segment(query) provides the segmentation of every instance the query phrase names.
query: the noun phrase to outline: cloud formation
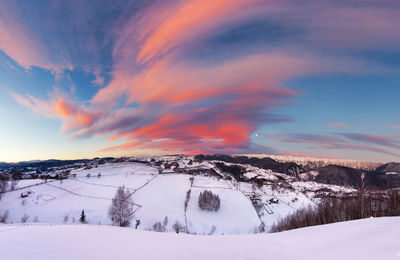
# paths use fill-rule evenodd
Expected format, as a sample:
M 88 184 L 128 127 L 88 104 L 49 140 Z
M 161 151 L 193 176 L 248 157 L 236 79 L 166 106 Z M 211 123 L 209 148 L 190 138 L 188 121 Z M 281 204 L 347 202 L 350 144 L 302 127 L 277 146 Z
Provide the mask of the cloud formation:
M 330 73 L 353 74 L 376 73 L 394 73 L 390 68 L 363 59 L 353 58 L 346 54 L 355 49 L 400 49 L 400 36 L 394 32 L 400 22 L 398 9 L 392 8 L 395 2 L 388 1 L 378 6 L 372 3 L 362 5 L 357 1 L 304 1 L 230 0 L 127 1 L 52 1 L 42 6 L 33 3 L 24 5 L 8 0 L 0 3 L 0 50 L 28 71 L 36 66 L 63 77 L 68 72 L 82 70 L 92 78 L 91 84 L 101 88 L 88 100 L 71 91 L 69 95 L 61 91 L 49 91 L 49 98 L 41 100 L 32 94 L 11 94 L 17 102 L 36 113 L 62 122 L 62 131 L 74 137 L 107 136 L 110 143 L 103 151 L 150 149 L 157 151 L 195 153 L 233 152 L 252 148 L 250 135 L 261 126 L 295 120 L 287 116 L 276 113 L 275 109 L 290 105 L 291 98 L 302 94 L 287 87 L 287 81 L 307 76 Z M 300 135 L 289 135 L 274 141 L 311 144 L 331 149 L 347 149 L 366 150 L 399 156 L 380 146 L 398 149 L 396 142 L 370 135 L 344 133 L 336 136 Z M 256 29 L 250 37 L 237 41 L 232 30 L 241 26 L 253 27 L 255 23 L 269 25 L 268 30 Z M 346 123 L 333 122 L 326 124 L 335 127 L 348 127 Z M 274 27 L 284 33 L 272 38 Z M 122 144 L 114 145 L 115 140 L 122 140 Z M 228 39 L 230 44 L 221 44 Z

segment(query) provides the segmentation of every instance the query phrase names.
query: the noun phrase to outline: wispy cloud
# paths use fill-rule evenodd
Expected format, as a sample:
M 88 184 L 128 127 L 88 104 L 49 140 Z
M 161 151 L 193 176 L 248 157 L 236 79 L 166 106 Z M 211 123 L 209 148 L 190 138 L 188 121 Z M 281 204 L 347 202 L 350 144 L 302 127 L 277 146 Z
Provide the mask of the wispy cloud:
M 124 142 L 120 145 L 111 145 L 103 151 L 134 149 L 151 149 L 190 153 L 201 152 L 230 152 L 251 148 L 250 134 L 263 125 L 288 122 L 294 119 L 274 112 L 277 108 L 290 105 L 290 98 L 303 94 L 286 87 L 288 81 L 305 76 L 329 73 L 353 74 L 374 73 L 387 73 L 393 71 L 383 65 L 342 55 L 330 55 L 333 49 L 346 53 L 355 49 L 399 49 L 400 34 L 393 33 L 398 27 L 400 14 L 389 1 L 377 7 L 352 1 L 313 1 L 309 5 L 298 1 L 234 0 L 116 1 L 106 0 L 96 3 L 89 1 L 52 1 L 34 9 L 6 0 L 0 4 L 0 49 L 16 62 L 27 70 L 38 67 L 51 71 L 61 78 L 66 71 L 82 70 L 91 76 L 91 84 L 101 87 L 88 101 L 79 96 L 80 90 L 71 91 L 71 96 L 50 92 L 48 99 L 39 100 L 34 94 L 11 94 L 16 101 L 36 113 L 62 121 L 62 131 L 74 137 L 84 137 L 96 135 L 109 136 L 110 143 L 121 138 Z M 289 135 L 274 141 L 311 144 L 331 149 L 346 149 L 367 150 L 399 156 L 387 148 L 398 149 L 386 139 L 353 134 L 334 135 Z M 272 44 L 267 36 L 262 42 L 247 40 L 224 46 L 221 52 L 214 37 L 230 33 L 232 28 L 255 23 L 273 24 L 281 30 L 289 32 Z M 335 127 L 349 127 L 345 122 L 330 122 L 325 125 Z M 217 54 L 200 56 L 200 51 L 205 49 Z M 266 33 L 255 31 L 254 38 Z

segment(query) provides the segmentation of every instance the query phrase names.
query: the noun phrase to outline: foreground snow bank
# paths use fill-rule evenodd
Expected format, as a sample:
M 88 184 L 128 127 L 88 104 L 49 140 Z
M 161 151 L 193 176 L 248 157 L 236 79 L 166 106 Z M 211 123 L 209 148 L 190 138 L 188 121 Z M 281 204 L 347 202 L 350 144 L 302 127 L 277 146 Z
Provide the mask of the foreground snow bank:
M 76 225 L 61 225 L 57 226 L 41 225 L 29 225 L 25 226 L 11 225 L 0 225 L 0 253 L 1 259 L 58 259 L 62 260 L 77 259 L 220 259 L 399 259 L 400 255 L 400 217 L 367 219 L 306 228 L 273 234 L 243 235 L 209 236 L 198 236 L 168 233 L 158 233 L 106 226 Z

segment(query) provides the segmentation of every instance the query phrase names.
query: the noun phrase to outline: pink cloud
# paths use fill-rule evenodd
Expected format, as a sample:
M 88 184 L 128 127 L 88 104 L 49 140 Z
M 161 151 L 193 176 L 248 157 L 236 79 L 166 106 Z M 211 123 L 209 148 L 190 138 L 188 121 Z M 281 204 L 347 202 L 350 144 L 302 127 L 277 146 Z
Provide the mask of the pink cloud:
M 396 129 L 400 129 L 400 125 L 387 124 L 388 127 Z
M 162 1 L 161 6 L 150 6 L 126 20 L 122 19 L 111 26 L 112 47 L 109 51 L 112 57 L 111 82 L 99 90 L 89 102 L 81 103 L 75 98 L 55 95 L 45 101 L 31 96 L 13 95 L 15 100 L 36 113 L 63 121 L 62 130 L 73 136 L 89 136 L 94 135 L 111 136 L 110 141 L 124 139 L 124 144 L 103 148 L 104 151 L 135 149 L 153 149 L 190 153 L 200 152 L 230 151 L 249 146 L 249 135 L 263 124 L 269 124 L 290 120 L 283 116 L 273 114 L 274 109 L 288 104 L 288 98 L 302 94 L 284 87 L 286 81 L 299 77 L 327 72 L 334 73 L 374 73 L 384 71 L 384 67 L 372 66 L 364 61 L 346 58 L 323 56 L 312 48 L 316 42 L 324 47 L 331 45 L 340 48 L 369 48 L 378 44 L 395 48 L 399 37 L 391 32 L 398 23 L 397 12 L 389 10 L 343 7 L 339 8 L 327 0 L 320 5 L 298 8 L 298 2 L 285 1 L 237 0 L 193 0 L 189 1 Z M 201 62 L 185 59 L 184 54 L 203 39 L 221 29 L 230 28 L 238 22 L 253 18 L 267 18 L 266 14 L 283 24 L 293 23 L 305 32 L 302 39 L 286 43 L 279 48 L 257 47 L 250 52 L 238 53 L 233 48 L 225 51 L 235 53 L 227 58 L 211 62 Z M 90 63 L 85 63 L 78 57 L 73 65 L 69 65 L 70 54 L 60 51 L 68 47 L 55 40 L 52 45 L 61 47 L 56 49 L 60 55 L 51 55 L 50 46 L 46 46 L 20 22 L 17 15 L 0 16 L 0 49 L 25 68 L 37 66 L 54 71 L 81 66 L 86 71 L 91 71 L 96 77 L 92 84 L 103 86 L 105 82 L 100 69 Z M 396 155 L 387 149 L 372 146 L 384 144 L 377 139 L 369 139 L 368 143 L 361 143 L 361 137 L 303 136 L 299 138 L 291 137 L 279 137 L 275 141 L 308 144 L 324 148 L 367 150 Z M 84 51 L 77 55 L 84 53 L 96 54 L 97 42 L 92 37 L 79 39 Z M 301 52 L 290 47 L 303 44 L 305 39 L 310 48 L 301 47 Z M 348 127 L 346 123 L 332 122 L 327 124 L 336 127 Z M 84 26 L 85 18 L 81 17 L 77 25 Z M 369 19 L 378 19 L 371 28 Z
M 33 112 L 40 115 L 50 118 L 56 118 L 56 114 L 54 111 L 52 105 L 47 102 L 34 97 L 30 95 L 27 95 L 26 97 L 15 93 L 11 93 L 11 95 L 14 99 L 16 101 L 21 105 L 29 109 Z
M 80 128 L 90 127 L 94 122 L 96 118 L 97 114 L 87 112 L 85 108 L 80 107 L 75 103 L 62 97 L 58 97 L 53 100 L 44 101 L 29 95 L 25 97 L 18 94 L 12 93 L 12 97 L 20 104 L 24 106 L 32 111 L 37 114 L 53 119 L 59 118 L 63 121 L 62 131 L 67 132 L 79 129 Z
M 53 62 L 45 46 L 31 32 L 25 24 L 21 23 L 18 14 L 18 8 L 9 2 L 4 2 L 0 4 L 0 50 L 4 51 L 5 53 L 20 65 L 26 69 L 29 69 L 33 66 L 44 68 L 50 70 L 54 73 L 59 73 L 64 69 L 71 68 L 72 66 L 67 61 Z
M 183 42 L 205 30 L 210 30 L 211 26 L 215 26 L 216 20 L 220 20 L 228 18 L 227 15 L 232 14 L 247 7 L 252 4 L 263 1 L 257 0 L 194 0 L 192 1 L 183 2 L 179 7 L 172 11 L 170 15 L 165 18 L 149 35 L 146 39 L 138 55 L 137 60 L 139 62 L 145 62 L 151 59 L 155 56 L 166 52 L 175 46 Z
M 100 86 L 103 86 L 105 81 L 105 78 L 101 76 L 98 74 L 96 74 L 95 77 L 95 79 L 90 82 L 94 85 Z

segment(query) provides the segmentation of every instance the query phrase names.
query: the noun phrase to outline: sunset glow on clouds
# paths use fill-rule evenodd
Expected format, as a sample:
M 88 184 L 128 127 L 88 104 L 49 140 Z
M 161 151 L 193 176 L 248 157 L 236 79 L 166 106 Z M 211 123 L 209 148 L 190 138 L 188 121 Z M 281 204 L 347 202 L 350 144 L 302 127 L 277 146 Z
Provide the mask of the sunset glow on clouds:
M 400 91 L 398 85 L 400 73 L 400 34 L 397 28 L 400 23 L 400 7 L 398 1 L 302 1 L 248 0 L 108 1 L 51 1 L 39 4 L 29 1 L 7 1 L 0 2 L 0 77 L 4 78 L 0 90 L 10 106 L 0 108 L 3 122 L 8 123 L 6 110 L 17 110 L 21 118 L 41 117 L 60 124 L 57 133 L 69 153 L 58 155 L 46 150 L 47 157 L 83 157 L 148 153 L 238 153 L 243 152 L 276 153 L 323 154 L 329 157 L 349 157 L 357 159 L 379 161 L 396 160 L 400 155 L 398 124 L 400 119 L 394 111 L 400 106 L 392 100 Z M 86 155 L 79 152 L 79 143 L 84 147 L 85 140 L 93 140 L 98 144 Z M 23 158 L 0 151 L 0 160 L 38 159 L 34 156 Z M 3 146 L 10 146 L 18 133 L 4 130 L 1 134 L 10 136 Z M 20 135 L 32 126 L 27 123 L 21 129 Z M 368 77 L 383 83 L 374 85 Z M 20 150 L 31 144 L 21 144 Z M 334 133 L 338 129 L 349 132 Z M 377 117 L 369 117 L 373 112 Z

